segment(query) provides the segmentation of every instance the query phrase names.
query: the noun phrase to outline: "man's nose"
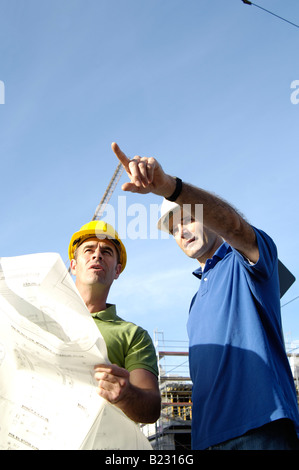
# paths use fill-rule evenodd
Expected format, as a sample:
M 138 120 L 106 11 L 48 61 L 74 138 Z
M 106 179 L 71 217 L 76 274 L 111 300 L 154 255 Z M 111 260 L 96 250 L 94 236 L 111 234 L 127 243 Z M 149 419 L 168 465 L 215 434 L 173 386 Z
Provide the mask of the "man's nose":
M 96 259 L 102 259 L 102 255 L 101 248 L 99 247 L 94 251 L 93 256 L 93 258 Z
M 190 232 L 189 231 L 184 224 L 179 224 L 178 226 L 179 230 L 179 234 L 181 238 L 188 238 L 190 236 Z

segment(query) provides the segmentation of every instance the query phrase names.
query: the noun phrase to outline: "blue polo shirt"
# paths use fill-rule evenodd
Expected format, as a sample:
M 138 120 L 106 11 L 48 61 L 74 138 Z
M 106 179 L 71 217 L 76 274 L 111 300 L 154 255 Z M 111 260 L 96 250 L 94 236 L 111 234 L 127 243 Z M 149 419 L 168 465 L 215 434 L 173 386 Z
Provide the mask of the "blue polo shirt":
M 271 238 L 262 231 L 254 228 L 256 233 L 260 256 L 258 262 L 252 266 L 241 254 L 226 243 L 222 244 L 211 259 L 207 260 L 203 273 L 201 267 L 193 273 L 200 279 L 200 286 L 191 303 L 188 323 L 190 372 L 193 384 L 192 449 L 202 449 L 241 435 L 252 429 L 281 418 L 289 418 L 294 421 L 299 435 L 299 424 L 298 409 L 294 382 L 285 350 L 281 323 L 277 249 Z

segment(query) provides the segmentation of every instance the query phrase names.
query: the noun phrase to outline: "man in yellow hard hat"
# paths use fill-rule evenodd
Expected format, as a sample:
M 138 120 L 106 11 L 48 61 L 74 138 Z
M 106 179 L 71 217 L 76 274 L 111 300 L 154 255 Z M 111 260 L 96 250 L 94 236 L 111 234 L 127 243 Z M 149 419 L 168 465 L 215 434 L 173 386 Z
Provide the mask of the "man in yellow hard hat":
M 149 334 L 141 327 L 124 320 L 117 315 L 115 305 L 106 303 L 110 288 L 115 279 L 117 279 L 126 266 L 127 257 L 124 245 L 112 226 L 102 221 L 92 221 L 82 226 L 80 230 L 74 233 L 69 244 L 69 255 L 72 273 L 76 278 L 76 285 L 80 294 L 100 331 L 107 345 L 108 356 L 111 364 L 100 364 L 95 366 L 95 377 L 98 382 L 98 394 L 119 408 L 133 421 L 141 423 L 153 423 L 159 418 L 161 401 L 157 378 L 158 370 L 155 350 Z

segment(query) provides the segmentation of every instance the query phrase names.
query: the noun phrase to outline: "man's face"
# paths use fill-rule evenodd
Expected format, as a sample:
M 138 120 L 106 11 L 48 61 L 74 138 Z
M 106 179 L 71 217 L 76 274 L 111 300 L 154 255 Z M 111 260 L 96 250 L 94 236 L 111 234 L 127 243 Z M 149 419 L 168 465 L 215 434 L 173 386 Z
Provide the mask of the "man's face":
M 215 243 L 218 237 L 215 233 L 205 227 L 204 226 L 201 221 L 196 220 L 189 214 L 183 214 L 177 213 L 172 217 L 170 219 L 170 231 L 179 247 L 181 248 L 188 257 L 202 261 L 204 261 L 213 254 Z
M 121 264 L 118 263 L 118 255 L 117 250 L 113 243 L 107 239 L 100 239 L 95 237 L 86 240 L 80 245 L 76 251 L 76 258 L 71 261 L 72 274 L 76 276 L 76 284 L 94 285 L 98 283 L 110 286 L 115 279 L 117 279 L 121 271 Z

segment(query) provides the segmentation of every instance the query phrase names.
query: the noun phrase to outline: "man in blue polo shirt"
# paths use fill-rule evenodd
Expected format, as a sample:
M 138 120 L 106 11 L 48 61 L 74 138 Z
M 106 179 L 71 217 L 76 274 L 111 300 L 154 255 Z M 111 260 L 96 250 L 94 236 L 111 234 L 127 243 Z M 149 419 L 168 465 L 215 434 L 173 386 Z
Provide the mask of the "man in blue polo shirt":
M 136 157 L 130 161 L 114 142 L 112 149 L 125 168 L 131 181 L 123 185 L 122 190 L 144 194 L 152 192 L 165 198 L 162 207 L 162 216 L 158 224 L 159 228 L 171 232 L 179 246 L 190 258 L 197 259 L 200 267 L 193 273 L 200 279 L 199 288 L 191 303 L 188 322 L 190 371 L 193 385 L 192 449 L 231 449 L 242 450 L 298 449 L 299 421 L 297 398 L 293 379 L 285 350 L 281 323 L 277 249 L 271 238 L 265 233 L 248 224 L 235 209 L 215 195 L 186 183 L 165 173 L 156 159 Z M 202 207 L 203 219 L 198 218 L 198 207 Z

